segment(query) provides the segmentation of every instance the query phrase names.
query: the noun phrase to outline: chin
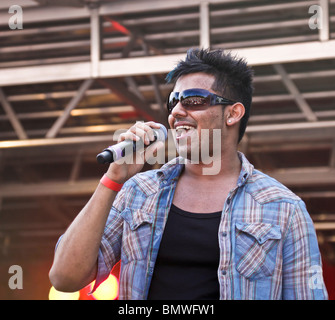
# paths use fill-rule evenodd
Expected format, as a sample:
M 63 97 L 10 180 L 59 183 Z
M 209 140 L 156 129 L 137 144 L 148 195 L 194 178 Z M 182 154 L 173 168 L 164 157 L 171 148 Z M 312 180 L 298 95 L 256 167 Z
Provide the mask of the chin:
M 201 156 L 198 148 L 194 148 L 188 147 L 182 146 L 184 147 L 177 147 L 177 151 L 180 157 L 181 157 L 188 160 L 190 163 L 199 164 L 201 159 Z

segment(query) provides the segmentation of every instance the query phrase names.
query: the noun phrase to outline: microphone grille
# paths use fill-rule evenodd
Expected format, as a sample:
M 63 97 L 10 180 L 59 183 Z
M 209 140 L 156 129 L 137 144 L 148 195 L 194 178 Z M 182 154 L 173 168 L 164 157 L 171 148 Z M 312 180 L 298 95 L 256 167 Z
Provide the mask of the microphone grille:
M 160 125 L 160 129 L 156 130 L 158 131 L 158 135 L 157 139 L 163 141 L 165 141 L 167 138 L 168 134 L 167 130 L 165 126 L 161 124 L 158 125 Z

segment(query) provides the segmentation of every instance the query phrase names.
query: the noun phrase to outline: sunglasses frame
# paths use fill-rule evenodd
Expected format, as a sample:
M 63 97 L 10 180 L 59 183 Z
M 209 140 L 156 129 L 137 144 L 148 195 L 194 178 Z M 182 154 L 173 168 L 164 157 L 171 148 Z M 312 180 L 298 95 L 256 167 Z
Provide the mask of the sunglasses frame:
M 182 106 L 187 109 L 192 108 L 190 107 L 185 105 L 184 106 L 182 100 L 184 95 L 188 98 L 193 97 L 200 97 L 208 99 L 209 97 L 209 104 L 206 104 L 206 107 L 218 105 L 231 105 L 237 103 L 231 100 L 215 94 L 205 89 L 197 88 L 191 88 L 193 89 L 188 89 L 184 90 L 181 92 L 173 92 L 175 91 L 170 92 L 169 97 L 168 95 L 167 108 L 168 114 L 172 114 L 171 113 L 173 109 L 178 103 L 179 102 L 181 102 Z M 173 100 L 174 103 L 172 107 L 171 96 L 173 94 L 175 95 L 178 94 L 178 98 L 177 100 L 174 95 Z

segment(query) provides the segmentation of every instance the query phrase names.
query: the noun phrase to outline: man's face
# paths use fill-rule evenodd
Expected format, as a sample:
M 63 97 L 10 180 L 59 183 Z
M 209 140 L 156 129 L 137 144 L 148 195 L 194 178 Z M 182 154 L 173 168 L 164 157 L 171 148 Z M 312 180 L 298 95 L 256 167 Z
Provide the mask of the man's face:
M 194 160 L 194 155 L 198 154 L 199 158 L 202 150 L 208 148 L 209 157 L 213 155 L 214 147 L 221 148 L 221 142 L 224 137 L 225 126 L 224 121 L 224 107 L 221 105 L 211 106 L 206 108 L 194 109 L 188 109 L 183 107 L 179 101 L 178 103 L 173 109 L 168 119 L 169 124 L 174 133 L 174 136 L 178 153 L 190 160 Z M 220 94 L 211 89 L 215 80 L 214 76 L 203 73 L 195 73 L 193 74 L 185 75 L 179 78 L 176 83 L 173 91 L 178 92 L 182 92 L 183 90 L 195 88 L 205 89 L 213 93 Z M 220 134 L 220 142 L 213 138 Z M 214 141 L 217 144 L 214 146 Z

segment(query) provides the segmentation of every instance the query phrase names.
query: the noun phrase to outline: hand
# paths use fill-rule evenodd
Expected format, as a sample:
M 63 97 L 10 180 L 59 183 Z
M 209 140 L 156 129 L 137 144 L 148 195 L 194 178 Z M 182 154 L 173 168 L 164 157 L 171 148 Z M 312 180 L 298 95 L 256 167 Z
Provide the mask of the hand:
M 140 172 L 144 165 L 145 161 L 145 155 L 147 151 L 149 155 L 154 153 L 152 152 L 160 146 L 165 144 L 161 142 L 158 142 L 154 144 L 149 146 L 146 150 L 138 151 L 132 155 L 121 159 L 111 164 L 106 174 L 112 180 L 119 183 L 123 183 L 137 173 Z M 124 133 L 120 134 L 118 139 L 118 143 L 122 141 L 127 140 L 137 141 L 142 140 L 144 144 L 144 146 L 148 146 L 151 142 L 155 140 L 154 133 L 152 129 L 159 129 L 160 125 L 152 121 L 147 122 L 138 122 L 135 124 Z

